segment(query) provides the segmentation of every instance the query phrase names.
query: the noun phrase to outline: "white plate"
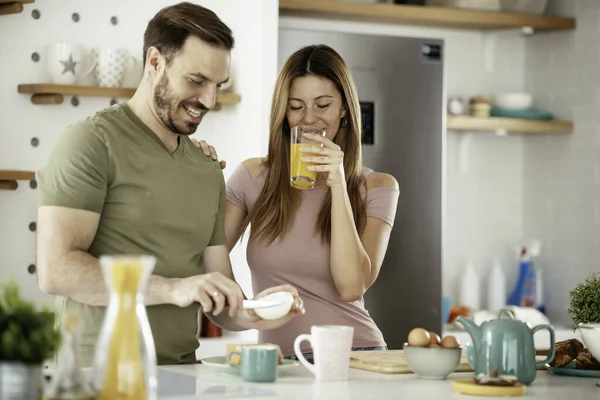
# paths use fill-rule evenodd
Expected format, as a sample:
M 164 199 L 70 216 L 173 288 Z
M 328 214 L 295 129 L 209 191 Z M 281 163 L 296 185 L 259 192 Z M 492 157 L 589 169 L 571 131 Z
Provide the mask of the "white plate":
M 214 356 L 201 359 L 201 363 L 214 370 L 219 372 L 238 375 L 240 374 L 240 367 L 236 367 L 228 365 L 226 356 Z M 279 374 L 288 371 L 293 368 L 298 366 L 300 362 L 291 360 L 284 359 L 282 364 L 278 366 L 277 370 Z

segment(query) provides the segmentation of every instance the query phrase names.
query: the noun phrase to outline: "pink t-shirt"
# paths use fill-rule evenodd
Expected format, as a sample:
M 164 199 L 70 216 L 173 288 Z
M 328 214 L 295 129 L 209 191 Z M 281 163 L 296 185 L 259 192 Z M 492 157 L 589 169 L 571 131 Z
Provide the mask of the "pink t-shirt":
M 254 294 L 276 285 L 291 284 L 297 288 L 303 300 L 306 313 L 296 317 L 290 322 L 278 329 L 259 332 L 259 343 L 271 342 L 279 345 L 285 357 L 294 354 L 293 345 L 295 339 L 299 334 L 310 333 L 311 325 L 348 325 L 354 327 L 353 347 L 387 346 L 383 336 L 365 308 L 363 298 L 350 302 L 344 301 L 337 292 L 330 269 L 330 246 L 321 242 L 321 238 L 315 227 L 319 211 L 329 187 L 323 185 L 301 192 L 301 203 L 289 233 L 277 239 L 269 245 L 253 238 L 249 239 L 247 247 L 247 261 L 251 271 Z M 266 168 L 254 179 L 244 165 L 240 163 L 227 182 L 227 200 L 247 213 L 254 206 L 266 181 L 267 173 Z M 372 189 L 366 192 L 366 216 L 378 218 L 393 226 L 399 192 L 396 187 L 382 187 Z M 302 352 L 312 352 L 308 343 L 303 341 Z M 366 168 L 362 168 L 366 178 L 372 171 Z

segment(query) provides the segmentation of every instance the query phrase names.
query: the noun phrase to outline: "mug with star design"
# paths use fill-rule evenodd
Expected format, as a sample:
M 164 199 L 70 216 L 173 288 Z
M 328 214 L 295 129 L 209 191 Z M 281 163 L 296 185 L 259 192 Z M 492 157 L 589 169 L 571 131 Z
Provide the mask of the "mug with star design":
M 51 82 L 57 84 L 73 85 L 80 79 L 88 75 L 94 70 L 95 64 L 91 54 L 85 50 L 83 46 L 72 43 L 55 43 L 48 46 L 47 50 L 46 65 L 48 74 Z

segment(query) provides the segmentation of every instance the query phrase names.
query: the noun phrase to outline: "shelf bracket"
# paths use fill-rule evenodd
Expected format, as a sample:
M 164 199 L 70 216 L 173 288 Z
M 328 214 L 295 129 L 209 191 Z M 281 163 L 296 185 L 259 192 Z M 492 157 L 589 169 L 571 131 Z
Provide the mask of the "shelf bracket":
M 18 187 L 18 182 L 13 180 L 0 180 L 0 190 L 11 190 L 13 191 L 17 189 Z
M 31 97 L 31 103 L 38 105 L 58 104 L 62 104 L 64 100 L 64 96 L 61 94 L 44 93 L 42 94 L 33 94 Z
M 506 137 L 508 135 L 508 131 L 506 129 L 502 128 L 499 128 L 494 131 L 495 135 L 501 137 Z
M 15 2 L 3 4 L 0 4 L 0 15 L 17 14 L 22 12 L 24 8 L 22 3 L 17 1 Z

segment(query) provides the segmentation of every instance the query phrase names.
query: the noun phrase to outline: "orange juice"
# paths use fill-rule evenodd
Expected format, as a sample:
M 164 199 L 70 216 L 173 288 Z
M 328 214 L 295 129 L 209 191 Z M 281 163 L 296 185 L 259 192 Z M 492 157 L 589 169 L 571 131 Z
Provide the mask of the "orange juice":
M 141 279 L 144 272 L 144 265 L 142 261 L 114 261 L 111 268 L 112 282 L 115 291 L 119 296 L 119 312 L 115 319 L 115 323 L 109 343 L 107 368 L 103 387 L 99 396 L 99 400 L 147 400 L 146 386 L 143 361 L 141 357 L 140 336 L 140 328 L 136 312 L 136 297 Z
M 317 171 L 308 171 L 307 166 L 316 164 L 312 163 L 306 163 L 301 160 L 302 157 L 311 156 L 314 154 L 301 152 L 298 150 L 302 147 L 320 146 L 318 143 L 291 143 L 290 162 L 290 175 L 292 187 L 303 190 L 306 189 L 311 189 L 314 185 L 317 175 Z

